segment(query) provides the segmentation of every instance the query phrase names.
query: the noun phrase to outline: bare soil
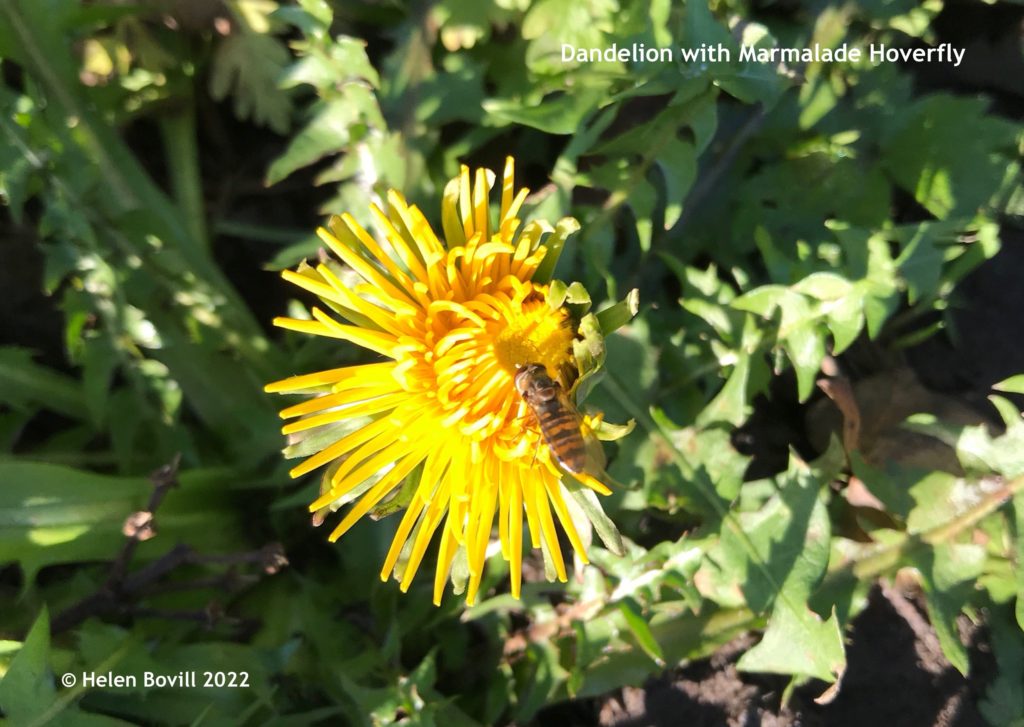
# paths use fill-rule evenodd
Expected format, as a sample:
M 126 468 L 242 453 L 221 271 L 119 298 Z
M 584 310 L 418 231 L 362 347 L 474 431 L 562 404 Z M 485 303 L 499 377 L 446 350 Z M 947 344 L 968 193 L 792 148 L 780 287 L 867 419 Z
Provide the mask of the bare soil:
M 729 644 L 711 657 L 665 673 L 638 687 L 628 687 L 594 699 L 555 705 L 540 713 L 534 723 L 539 727 L 569 727 L 575 725 L 600 725 L 604 727 L 804 727 L 861 727 L 874 724 L 907 727 L 970 727 L 986 725 L 976 706 L 995 667 L 981 629 L 964 634 L 971 643 L 971 676 L 967 679 L 950 665 L 938 648 L 937 639 L 916 597 L 907 597 L 891 587 L 876 587 L 871 594 L 868 607 L 854 620 L 848 634 L 848 668 L 831 703 L 817 704 L 827 685 L 815 681 L 795 689 L 787 703 L 781 701 L 788 682 L 785 677 L 740 673 L 734 664 L 757 639 L 746 635 Z

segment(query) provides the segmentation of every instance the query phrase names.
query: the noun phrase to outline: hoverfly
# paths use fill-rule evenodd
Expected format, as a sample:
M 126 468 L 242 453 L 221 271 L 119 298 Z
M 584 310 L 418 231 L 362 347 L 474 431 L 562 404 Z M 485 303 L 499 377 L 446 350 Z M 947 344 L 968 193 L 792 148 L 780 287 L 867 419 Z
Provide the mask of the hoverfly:
M 542 434 L 554 458 L 563 469 L 573 474 L 582 474 L 587 464 L 587 449 L 581 429 L 581 417 L 572 404 L 564 388 L 550 377 L 542 364 L 530 363 L 522 366 L 515 375 L 514 382 L 516 389 L 536 417 Z

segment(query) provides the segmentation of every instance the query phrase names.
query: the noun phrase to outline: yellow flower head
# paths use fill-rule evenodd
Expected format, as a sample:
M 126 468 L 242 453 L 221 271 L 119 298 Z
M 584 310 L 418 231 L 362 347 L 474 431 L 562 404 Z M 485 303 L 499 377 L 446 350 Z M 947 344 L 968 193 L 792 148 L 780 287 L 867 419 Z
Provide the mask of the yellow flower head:
M 540 221 L 522 227 L 517 215 L 528 191 L 513 188 L 514 162 L 508 158 L 503 172 L 499 223 L 492 227 L 488 199 L 495 177 L 489 170 L 463 170 L 446 188 L 441 209 L 445 241 L 438 238 L 419 209 L 392 190 L 387 197 L 387 212 L 371 207 L 381 240 L 373 238 L 348 213 L 332 219 L 319 236 L 348 269 L 331 262 L 284 272 L 284 278 L 317 295 L 329 310 L 312 307 L 312 320 L 277 318 L 276 326 L 346 340 L 378 354 L 383 361 L 292 377 L 266 386 L 268 392 L 317 394 L 313 398 L 281 411 L 281 417 L 294 420 L 282 429 L 290 435 L 332 425 L 343 433 L 290 472 L 295 478 L 329 463 L 321 497 L 311 504 L 310 511 L 355 502 L 329 538 L 335 540 L 389 497 L 412 494 L 380 574 L 385 581 L 398 569 L 402 590 L 406 591 L 436 530 L 441 529 L 434 593 L 438 604 L 453 562 L 462 547 L 468 572 L 467 603 L 475 602 L 496 515 L 502 556 L 510 563 L 512 594 L 520 595 L 523 513 L 533 547 L 545 547 L 560 581 L 567 579 L 555 527 L 556 517 L 578 556 L 586 563 L 585 548 L 570 515 L 563 475 L 543 441 L 534 416 L 514 385 L 515 373 L 524 364 L 539 363 L 566 386 L 565 371 L 576 371 L 572 345 L 575 331 L 565 308 L 549 305 L 546 286 L 533 278 L 548 277 L 566 236 L 579 227 L 573 219 L 562 220 L 555 229 Z M 601 483 L 585 474 L 578 479 L 599 492 L 609 492 Z

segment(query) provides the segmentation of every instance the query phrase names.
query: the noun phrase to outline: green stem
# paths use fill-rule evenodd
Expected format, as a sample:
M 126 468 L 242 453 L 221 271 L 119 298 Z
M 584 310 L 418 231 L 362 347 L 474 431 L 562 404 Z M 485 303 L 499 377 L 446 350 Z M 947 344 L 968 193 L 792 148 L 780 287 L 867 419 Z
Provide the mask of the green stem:
M 218 220 L 213 223 L 213 230 L 216 235 L 227 235 L 254 241 L 284 246 L 296 244 L 310 238 L 316 238 L 313 234 L 305 230 L 267 227 L 233 220 Z
M 187 103 L 173 112 L 160 117 L 160 127 L 170 174 L 173 197 L 183 217 L 187 229 L 195 244 L 205 250 L 209 250 L 209 239 L 206 227 L 206 219 L 196 138 L 195 112 L 189 95 Z
M 1024 490 L 1024 475 L 1012 480 L 997 491 L 987 496 L 978 504 L 961 514 L 944 523 L 919 533 L 907 535 L 897 543 L 891 544 L 873 552 L 863 558 L 848 563 L 828 576 L 829 580 L 841 579 L 851 573 L 859 580 L 869 580 L 882 575 L 898 566 L 910 552 L 921 547 L 932 546 L 951 540 L 1000 508 L 1016 494 Z

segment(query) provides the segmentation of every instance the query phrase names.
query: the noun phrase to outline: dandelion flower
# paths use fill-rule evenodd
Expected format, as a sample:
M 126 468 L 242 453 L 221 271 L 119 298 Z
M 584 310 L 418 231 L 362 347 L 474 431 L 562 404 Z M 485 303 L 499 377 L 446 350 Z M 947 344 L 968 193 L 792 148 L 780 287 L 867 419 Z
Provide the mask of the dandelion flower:
M 496 517 L 501 555 L 509 564 L 512 595 L 520 595 L 524 513 L 532 547 L 542 547 L 559 580 L 566 581 L 566 570 L 556 531 L 556 520 L 581 561 L 588 562 L 568 488 L 580 489 L 558 468 L 513 380 L 519 366 L 541 363 L 553 377 L 576 368 L 572 345 L 577 332 L 564 306 L 551 304 L 547 282 L 566 237 L 579 227 L 570 217 L 553 227 L 538 221 L 522 226 L 518 215 L 528 190 L 513 190 L 514 161 L 508 158 L 502 177 L 498 226 L 492 226 L 488 199 L 496 176 L 488 170 L 463 170 L 445 189 L 442 206 L 444 240 L 439 239 L 419 209 L 392 190 L 387 197 L 387 212 L 370 207 L 380 238 L 376 240 L 347 213 L 334 218 L 317 234 L 344 266 L 330 260 L 283 273 L 284 278 L 319 297 L 326 307 L 312 307 L 310 319 L 278 318 L 274 323 L 286 329 L 348 341 L 375 353 L 381 361 L 296 376 L 267 385 L 267 392 L 316 395 L 281 412 L 285 434 L 311 436 L 312 431 L 344 433 L 319 437 L 311 455 L 289 473 L 295 478 L 327 465 L 321 497 L 310 505 L 311 512 L 352 504 L 329 538 L 336 541 L 361 518 L 406 492 L 405 510 L 380 574 L 383 581 L 395 574 L 406 592 L 436 532 L 440 531 L 433 601 L 438 604 L 458 553 L 468 571 L 467 602 L 472 605 L 478 592 Z M 608 489 L 594 477 L 579 475 L 579 482 L 606 495 Z

